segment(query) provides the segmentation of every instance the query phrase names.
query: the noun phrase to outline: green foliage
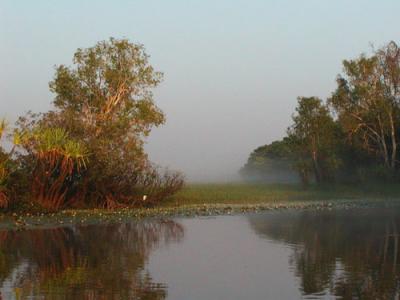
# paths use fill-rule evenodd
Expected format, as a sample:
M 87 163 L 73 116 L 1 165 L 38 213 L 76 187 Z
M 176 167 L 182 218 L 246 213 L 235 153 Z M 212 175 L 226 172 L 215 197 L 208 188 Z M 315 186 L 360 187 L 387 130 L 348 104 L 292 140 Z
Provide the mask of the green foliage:
M 167 198 L 183 186 L 183 176 L 179 173 L 161 170 L 149 161 L 143 147 L 146 138 L 154 126 L 159 126 L 165 122 L 165 114 L 154 104 L 152 90 L 162 81 L 162 73 L 155 71 L 149 62 L 143 46 L 132 43 L 125 39 L 120 40 L 112 38 L 87 49 L 78 49 L 74 55 L 72 66 L 61 65 L 56 67 L 54 79 L 49 84 L 51 91 L 56 95 L 53 102 L 55 110 L 40 114 L 29 113 L 18 120 L 14 133 L 12 150 L 8 153 L 0 146 L 0 208 L 56 211 L 68 207 L 101 207 L 112 208 L 135 205 L 153 205 Z M 0 121 L 0 140 L 6 131 L 6 121 Z M 11 193 L 15 201 L 9 206 Z
M 296 112 L 293 116 L 293 120 L 294 124 L 288 129 L 288 136 L 281 141 L 276 141 L 268 145 L 258 148 L 251 154 L 247 163 L 241 172 L 247 176 L 255 171 L 262 173 L 271 173 L 270 177 L 284 171 L 284 175 L 288 178 L 294 177 L 289 173 L 294 170 L 298 173 L 300 180 L 307 186 L 313 177 L 318 182 L 325 182 L 333 179 L 335 170 L 339 168 L 341 161 L 338 155 L 338 147 L 341 143 L 340 141 L 341 133 L 340 129 L 333 119 L 326 105 L 323 104 L 321 100 L 315 97 L 299 97 Z M 277 178 L 275 175 L 274 179 L 275 183 Z
M 73 58 L 73 65 L 69 67 L 62 65 L 56 67 L 54 79 L 50 83 L 50 89 L 55 95 L 53 103 L 56 110 L 41 114 L 29 114 L 19 120 L 13 143 L 21 150 L 17 152 L 18 172 L 14 182 L 24 194 L 23 198 L 48 210 L 56 210 L 66 207 L 103 207 L 112 208 L 130 205 L 152 205 L 175 193 L 183 184 L 183 178 L 179 173 L 163 172 L 148 161 L 144 148 L 144 143 L 152 128 L 164 124 L 165 116 L 153 101 L 152 89 L 160 83 L 163 74 L 154 70 L 142 45 L 134 44 L 124 39 L 120 40 L 112 38 L 87 49 L 78 49 Z
M 397 149 L 399 132 L 400 94 L 400 50 L 394 42 L 390 42 L 388 45 L 378 50 L 370 58 L 363 55 L 354 60 L 347 60 L 343 61 L 344 75 L 339 76 L 337 80 L 337 88 L 328 101 L 338 116 L 338 120 L 343 129 L 347 134 L 350 140 L 357 142 L 369 153 L 374 153 L 387 168 L 395 169 L 397 164 Z
M 336 155 L 336 148 L 339 142 L 338 129 L 328 109 L 319 98 L 313 97 L 307 98 L 301 96 L 298 100 L 298 106 L 296 109 L 296 113 L 293 117 L 294 124 L 288 129 L 288 136 L 291 141 L 290 148 L 295 158 L 295 167 L 299 172 L 304 183 L 308 183 L 309 178 L 309 173 L 313 172 L 315 179 L 318 183 L 333 179 L 333 171 L 338 168 L 340 163 Z
M 23 132 L 19 134 L 19 141 L 26 151 L 40 157 L 44 157 L 51 153 L 55 153 L 68 159 L 73 159 L 80 165 L 85 165 L 88 154 L 84 145 L 76 140 L 71 139 L 69 133 L 63 128 L 39 128 L 34 129 L 32 132 Z
M 367 184 L 347 184 L 331 183 L 323 185 L 310 185 L 308 189 L 304 189 L 300 184 L 276 184 L 246 183 L 208 184 L 188 184 L 168 201 L 164 205 L 172 206 L 211 205 L 217 205 L 221 204 L 232 205 L 241 205 L 274 204 L 279 205 L 283 204 L 296 203 L 300 205 L 305 202 L 312 201 L 318 202 L 323 201 L 348 200 L 353 199 L 361 201 L 372 200 L 382 201 L 389 199 L 398 199 L 400 192 L 400 186 L 395 183 L 381 183 L 376 182 Z
M 86 167 L 87 158 L 88 154 L 83 144 L 71 138 L 64 128 L 50 127 L 49 128 L 35 127 L 30 131 L 26 131 L 19 133 L 21 146 L 26 154 L 32 158 L 28 161 L 31 165 L 31 170 L 30 179 L 33 183 L 30 190 L 30 195 L 33 201 L 41 205 L 44 209 L 54 211 L 58 210 L 66 205 L 67 197 L 71 197 L 70 192 L 70 187 L 78 180 L 81 173 Z
M 286 183 L 291 182 L 296 182 L 297 180 L 292 167 L 294 161 L 294 157 L 291 151 L 290 140 L 287 136 L 281 141 L 275 141 L 271 143 L 257 148 L 251 153 L 246 164 L 240 171 L 241 175 L 246 179 L 265 181 L 269 181 Z
M 290 150 L 276 148 L 282 152 L 281 156 L 289 157 L 292 165 L 298 173 L 304 184 L 308 184 L 313 177 L 317 183 L 331 181 L 338 178 L 344 181 L 364 181 L 368 179 L 385 178 L 385 180 L 398 180 L 398 142 L 400 134 L 400 48 L 393 41 L 368 56 L 362 55 L 356 59 L 343 61 L 344 73 L 337 78 L 337 88 L 325 104 L 321 99 L 314 97 L 299 97 L 296 111 L 293 117 L 293 124 L 287 131 L 288 136 L 284 138 Z M 248 162 L 244 168 L 246 175 L 256 170 L 266 173 L 277 172 L 272 168 L 261 168 L 269 158 L 278 162 L 283 160 L 277 155 L 264 150 L 269 150 L 269 146 L 265 148 L 258 148 L 251 154 Z M 284 141 L 277 141 L 278 145 Z
M 127 40 L 119 40 L 111 38 L 110 40 L 97 43 L 94 47 L 83 49 L 78 49 L 73 58 L 74 67 L 67 67 L 63 65 L 57 67 L 54 79 L 50 84 L 50 89 L 56 96 L 54 102 L 55 107 L 64 114 L 68 113 L 69 125 L 77 129 L 76 125 L 83 125 L 92 129 L 97 136 L 107 131 L 106 129 L 111 126 L 113 130 L 128 129 L 126 135 L 130 134 L 134 135 L 149 134 L 152 126 L 158 126 L 164 122 L 164 115 L 154 104 L 150 88 L 156 87 L 162 79 L 162 73 L 154 71 L 153 67 L 148 62 L 148 57 L 144 50 L 143 46 L 131 43 Z M 82 118 L 82 124 L 75 124 L 77 117 Z
M 147 189 L 155 192 L 148 196 L 149 202 L 154 202 L 159 189 L 166 188 L 174 177 L 177 189 L 182 185 L 182 178 L 176 174 L 170 174 L 168 180 L 158 173 L 148 160 L 143 148 L 145 138 L 150 132 L 152 127 L 161 125 L 165 120 L 163 113 L 153 102 L 151 89 L 157 86 L 162 78 L 162 74 L 154 70 L 148 62 L 148 57 L 141 45 L 133 44 L 126 40 L 109 39 L 87 49 L 78 49 L 74 56 L 74 67 L 58 66 L 54 80 L 50 84 L 50 88 L 56 95 L 54 102 L 57 111 L 45 115 L 41 121 L 48 126 L 64 127 L 75 139 L 83 142 L 90 153 L 90 161 L 79 187 L 81 192 L 79 202 L 84 202 L 88 205 L 114 207 L 131 203 L 137 203 Z

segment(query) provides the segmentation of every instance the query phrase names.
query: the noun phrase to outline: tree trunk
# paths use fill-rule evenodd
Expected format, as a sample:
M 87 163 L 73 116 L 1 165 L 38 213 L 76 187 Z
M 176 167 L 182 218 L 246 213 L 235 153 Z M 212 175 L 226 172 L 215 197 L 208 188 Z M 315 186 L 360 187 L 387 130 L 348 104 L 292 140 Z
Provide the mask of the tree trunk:
M 393 117 L 392 111 L 391 113 L 390 111 L 389 118 L 391 130 L 391 138 L 392 146 L 391 165 L 391 169 L 394 170 L 396 166 L 397 154 L 397 147 L 396 134 L 394 122 Z
M 378 116 L 379 128 L 380 131 L 379 140 L 381 144 L 383 158 L 384 158 L 385 167 L 390 168 L 391 166 L 389 159 L 389 155 L 385 138 L 385 135 L 383 125 L 380 116 Z
M 318 161 L 317 152 L 315 151 L 313 151 L 312 155 L 314 171 L 315 175 L 315 178 L 317 183 L 321 183 L 321 179 L 322 181 L 320 170 Z

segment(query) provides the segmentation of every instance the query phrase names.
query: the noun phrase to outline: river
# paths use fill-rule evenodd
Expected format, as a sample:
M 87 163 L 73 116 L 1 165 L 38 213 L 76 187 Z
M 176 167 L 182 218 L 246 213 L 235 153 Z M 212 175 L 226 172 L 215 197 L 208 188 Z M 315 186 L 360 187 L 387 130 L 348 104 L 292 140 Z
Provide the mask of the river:
M 226 216 L 166 219 L 152 218 L 120 224 L 103 225 L 69 226 L 46 229 L 8 230 L 0 231 L 0 299 L 172 299 L 176 300 L 261 299 L 398 299 L 400 288 L 399 232 L 400 228 L 400 208 L 359 208 L 316 211 L 312 210 L 293 210 Z

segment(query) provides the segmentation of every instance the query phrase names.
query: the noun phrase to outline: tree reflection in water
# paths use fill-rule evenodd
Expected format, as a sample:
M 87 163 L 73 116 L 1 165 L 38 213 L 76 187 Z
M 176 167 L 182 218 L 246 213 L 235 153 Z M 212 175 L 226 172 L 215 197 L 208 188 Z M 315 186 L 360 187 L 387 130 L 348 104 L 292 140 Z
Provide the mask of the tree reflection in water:
M 301 288 L 304 295 L 321 295 L 328 294 L 338 296 L 344 299 L 398 299 L 400 290 L 399 241 L 400 219 L 400 211 L 393 209 L 362 209 L 348 211 L 344 210 L 317 212 L 286 212 L 251 216 L 248 221 L 257 234 L 266 238 L 285 243 L 293 249 L 293 254 L 289 261 L 293 267 L 295 275 L 300 279 Z
M 178 223 L 171 221 L 163 221 L 149 220 L 144 222 L 102 226 L 95 226 L 67 227 L 51 229 L 43 229 L 20 231 L 6 231 L 0 232 L 0 285 L 4 298 L 26 298 L 32 296 L 49 299 L 166 299 L 166 287 L 162 284 L 153 282 L 151 277 L 145 269 L 145 265 L 151 251 L 163 244 L 180 241 L 184 233 L 183 227 Z

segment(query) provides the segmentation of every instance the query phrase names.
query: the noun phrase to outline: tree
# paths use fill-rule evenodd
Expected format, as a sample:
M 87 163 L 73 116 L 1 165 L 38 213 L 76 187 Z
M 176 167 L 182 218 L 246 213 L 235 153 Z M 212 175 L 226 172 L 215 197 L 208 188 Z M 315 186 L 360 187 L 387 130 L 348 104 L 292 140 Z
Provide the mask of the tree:
M 316 182 L 319 183 L 333 178 L 333 170 L 337 168 L 338 164 L 338 160 L 335 154 L 337 142 L 337 130 L 336 125 L 326 106 L 322 103 L 321 99 L 314 97 L 299 97 L 295 115 L 292 116 L 294 124 L 288 130 L 288 135 L 291 142 L 291 149 L 297 159 L 296 166 L 303 180 L 307 177 L 310 170 L 314 173 Z
M 250 155 L 247 162 L 240 171 L 240 174 L 247 179 L 278 182 L 296 182 L 296 176 L 292 167 L 294 159 L 292 151 L 291 153 L 290 141 L 288 137 L 285 137 L 281 140 L 272 142 L 272 143 L 256 148 Z
M 91 201 L 90 205 L 113 207 L 118 203 L 135 201 L 142 199 L 144 190 L 149 191 L 149 185 L 154 184 L 158 188 L 151 189 L 159 198 L 161 188 L 166 187 L 172 191 L 181 186 L 183 181 L 181 176 L 170 172 L 160 175 L 149 161 L 143 147 L 145 138 L 153 127 L 163 124 L 165 120 L 164 114 L 154 103 L 151 89 L 157 86 L 162 78 L 162 74 L 154 70 L 148 61 L 148 57 L 142 45 L 134 44 L 125 39 L 119 40 L 112 38 L 108 41 L 103 41 L 88 49 L 78 49 L 74 56 L 72 68 L 62 65 L 57 67 L 54 80 L 50 82 L 50 90 L 55 94 L 54 105 L 56 109 L 43 115 L 32 122 L 28 119 L 22 127 L 28 127 L 31 131 L 34 127 L 47 128 L 61 128 L 67 132 L 69 137 L 83 145 L 89 154 L 87 168 L 77 180 L 80 202 Z M 151 202 L 152 195 L 148 195 L 149 202 Z M 171 183 L 176 187 L 171 189 Z
M 357 59 L 343 61 L 344 75 L 340 75 L 337 80 L 337 88 L 328 102 L 333 108 L 338 116 L 339 122 L 350 140 L 361 139 L 364 149 L 379 156 L 388 169 L 394 170 L 397 164 L 398 128 L 400 93 L 400 49 L 393 41 L 369 57 L 362 55 Z

